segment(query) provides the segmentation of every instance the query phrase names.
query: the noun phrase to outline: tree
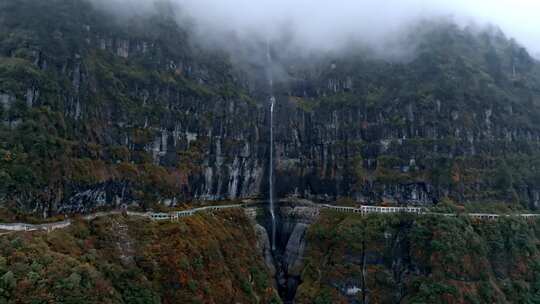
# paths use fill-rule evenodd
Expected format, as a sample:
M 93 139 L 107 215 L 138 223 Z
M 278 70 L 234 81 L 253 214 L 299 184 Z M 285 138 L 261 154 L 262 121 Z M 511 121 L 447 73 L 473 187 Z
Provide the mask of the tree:
M 0 279 L 0 290 L 8 291 L 13 290 L 16 286 L 17 281 L 16 280 L 14 273 L 10 271 L 9 271 L 3 275 Z
M 505 161 L 502 161 L 498 167 L 497 167 L 494 178 L 495 186 L 495 187 L 501 191 L 505 191 L 512 187 L 513 181 L 512 173 L 509 168 Z

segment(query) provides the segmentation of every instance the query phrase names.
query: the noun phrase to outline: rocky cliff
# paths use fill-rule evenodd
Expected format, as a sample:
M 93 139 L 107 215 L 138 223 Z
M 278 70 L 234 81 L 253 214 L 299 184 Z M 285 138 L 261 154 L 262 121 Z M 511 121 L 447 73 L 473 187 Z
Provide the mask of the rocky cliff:
M 447 195 L 460 202 L 494 200 L 521 202 L 530 207 L 538 207 L 537 160 L 540 135 L 538 127 L 538 63 L 527 54 L 525 50 L 496 30 L 477 33 L 449 24 L 432 24 L 417 32 L 418 42 L 413 57 L 399 62 L 390 62 L 356 54 L 320 58 L 313 67 L 290 65 L 291 81 L 283 85 L 286 96 L 278 103 L 281 123 L 278 128 L 277 169 L 283 182 L 278 189 L 282 194 L 293 193 L 320 198 L 351 197 L 359 201 L 374 202 L 433 204 Z
M 0 100 L 1 104 L 0 189 L 1 204 L 16 210 L 46 215 L 89 211 L 96 208 L 133 204 L 148 207 L 154 204 L 177 205 L 194 199 L 217 200 L 268 196 L 267 178 L 269 149 L 275 149 L 276 193 L 278 197 L 294 196 L 322 200 L 349 199 L 364 203 L 433 204 L 447 196 L 460 203 L 500 201 L 536 208 L 540 205 L 539 145 L 540 139 L 540 66 L 522 47 L 496 30 L 475 31 L 446 23 L 427 23 L 411 38 L 416 48 L 406 59 L 383 59 L 359 48 L 306 58 L 282 51 L 287 47 L 277 40 L 270 49 L 275 64 L 281 68 L 276 80 L 275 146 L 269 147 L 268 90 L 264 74 L 268 69 L 264 60 L 241 62 L 230 51 L 202 46 L 192 36 L 192 26 L 163 1 L 150 16 L 122 17 L 100 10 L 85 0 L 69 1 L 6 0 L 0 4 Z M 249 52 L 264 58 L 266 44 L 256 44 Z

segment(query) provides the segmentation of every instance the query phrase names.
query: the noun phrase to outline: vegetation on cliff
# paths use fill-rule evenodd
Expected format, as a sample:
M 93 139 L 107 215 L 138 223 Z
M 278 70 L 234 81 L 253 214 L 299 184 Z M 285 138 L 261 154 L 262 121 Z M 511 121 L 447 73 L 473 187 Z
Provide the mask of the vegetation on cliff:
M 80 194 L 90 190 L 109 205 L 117 201 L 139 202 L 146 205 L 173 198 L 181 201 L 205 194 L 219 198 L 226 186 L 208 178 L 216 175 L 225 180 L 233 178 L 234 157 L 243 153 L 245 144 L 253 151 L 265 150 L 258 126 L 260 113 L 253 100 L 262 88 L 247 88 L 246 76 L 233 66 L 225 52 L 200 48 L 191 38 L 189 22 L 179 22 L 164 2 L 147 16 L 117 21 L 113 14 L 100 10 L 85 0 L 69 1 L 7 0 L 0 5 L 0 157 L 0 199 L 10 207 L 51 215 L 60 212 L 79 212 L 96 207 L 95 198 Z M 287 56 L 279 62 L 295 81 L 281 83 L 275 88 L 280 104 L 276 115 L 280 125 L 286 126 L 284 95 L 296 106 L 295 111 L 308 127 L 297 135 L 302 147 L 283 156 L 285 162 L 303 172 L 315 162 L 314 172 L 300 177 L 303 181 L 276 185 L 279 191 L 292 191 L 299 186 L 321 195 L 364 196 L 381 203 L 388 196 L 395 200 L 431 203 L 449 195 L 457 201 L 499 201 L 521 203 L 526 207 L 538 207 L 539 168 L 540 67 L 522 47 L 496 30 L 462 29 L 450 23 L 431 23 L 422 24 L 411 42 L 416 44 L 414 55 L 407 60 L 390 61 L 373 58 L 362 52 L 313 59 L 310 63 L 289 68 Z M 326 160 L 318 160 L 305 153 L 321 142 L 329 142 L 333 170 L 324 170 Z M 294 124 L 283 133 L 277 128 L 277 145 L 287 142 L 298 126 Z M 265 151 L 251 154 L 259 162 Z M 277 167 L 277 175 L 291 175 Z M 335 136 L 329 138 L 330 128 L 336 128 Z M 262 194 L 264 189 L 249 190 Z
M 540 221 L 514 218 L 503 218 L 492 221 L 478 221 L 465 217 L 390 215 L 374 215 L 367 217 L 325 212 L 319 221 L 310 228 L 307 239 L 306 262 L 302 277 L 303 282 L 299 287 L 296 297 L 297 303 L 347 303 L 354 300 L 360 303 L 478 303 L 540 303 Z
M 108 193 L 104 199 L 110 203 L 113 194 L 146 205 L 167 198 L 188 198 L 192 195 L 189 180 L 201 172 L 200 166 L 208 141 L 203 137 L 180 140 L 174 151 L 166 148 L 167 142 L 157 141 L 163 128 L 175 128 L 179 123 L 196 131 L 213 125 L 213 111 L 228 106 L 227 100 L 235 100 L 246 106 L 249 100 L 233 82 L 227 58 L 222 54 L 198 49 L 190 43 L 186 32 L 165 9 L 142 19 L 114 21 L 116 16 L 96 8 L 87 1 L 26 1 L 4 1 L 0 6 L 0 159 L 0 198 L 9 208 L 42 212 L 81 212 L 86 206 L 60 209 L 58 205 L 80 191 L 99 188 Z M 156 153 L 170 153 L 161 164 Z
M 410 58 L 399 61 L 390 61 L 359 54 L 346 56 L 340 54 L 319 60 L 315 74 L 309 69 L 296 70 L 294 76 L 303 80 L 292 86 L 293 96 L 290 102 L 295 104 L 313 120 L 327 123 L 335 128 L 341 141 L 332 145 L 345 177 L 354 176 L 358 192 L 371 199 L 382 201 L 380 193 L 411 185 L 418 185 L 417 195 L 423 192 L 430 194 L 428 199 L 415 198 L 420 201 L 430 200 L 437 201 L 448 195 L 460 202 L 491 201 L 510 202 L 533 208 L 538 207 L 535 191 L 539 188 L 540 167 L 540 65 L 524 48 L 495 28 L 483 30 L 458 26 L 451 22 L 428 22 L 418 26 L 417 31 L 405 40 L 416 44 Z M 349 165 L 359 158 L 361 154 L 363 170 L 358 170 Z
M 57 214 L 85 212 L 104 206 L 139 203 L 143 208 L 159 203 L 182 203 L 196 198 L 221 199 L 264 195 L 267 190 L 264 182 L 269 148 L 266 97 L 265 61 L 236 63 L 226 51 L 206 48 L 194 42 L 189 19 L 176 16 L 165 0 L 150 14 L 124 19 L 94 7 L 89 0 L 5 0 L 0 5 L 0 179 L 0 201 L 6 207 L 45 216 Z M 279 41 L 270 50 L 282 75 L 276 76 L 275 142 L 276 156 L 276 196 L 296 194 L 325 199 L 349 197 L 358 202 L 432 205 L 447 197 L 461 203 L 501 202 L 533 209 L 540 208 L 540 65 L 517 43 L 496 29 L 463 28 L 450 22 L 425 21 L 404 41 L 415 46 L 410 54 L 401 60 L 387 60 L 355 46 L 346 52 L 302 58 L 281 52 Z M 266 46 L 249 50 L 250 55 L 264 57 Z

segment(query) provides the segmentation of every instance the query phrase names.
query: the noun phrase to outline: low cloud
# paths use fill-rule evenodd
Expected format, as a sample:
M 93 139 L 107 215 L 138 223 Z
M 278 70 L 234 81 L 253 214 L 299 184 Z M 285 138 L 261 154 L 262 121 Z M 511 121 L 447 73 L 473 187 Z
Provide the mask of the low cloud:
M 289 36 L 296 45 L 304 49 L 327 50 L 339 49 L 352 41 L 359 41 L 373 48 L 383 49 L 388 42 L 395 41 L 411 23 L 419 19 L 451 18 L 460 24 L 494 25 L 501 28 L 505 34 L 527 47 L 531 54 L 538 56 L 540 52 L 540 19 L 537 14 L 540 10 L 540 1 L 534 0 L 343 0 L 112 0 L 92 0 L 100 6 L 126 15 L 141 15 L 154 9 L 156 2 L 172 2 L 179 11 L 179 19 L 186 19 L 188 15 L 195 25 L 199 35 L 209 43 L 221 43 L 220 40 L 229 40 L 231 34 L 240 40 L 253 39 L 282 39 Z
M 329 49 L 338 48 L 353 40 L 358 40 L 375 47 L 395 38 L 408 25 L 418 19 L 451 18 L 461 24 L 475 23 L 480 25 L 491 24 L 500 27 L 505 33 L 527 47 L 534 54 L 540 53 L 540 19 L 537 14 L 540 10 L 540 2 L 535 0 L 368 0 L 184 0 L 174 0 L 195 20 L 202 32 L 209 37 L 213 33 L 234 32 L 240 37 L 248 37 L 254 34 L 274 39 L 286 32 L 295 37 L 298 42 L 309 48 Z

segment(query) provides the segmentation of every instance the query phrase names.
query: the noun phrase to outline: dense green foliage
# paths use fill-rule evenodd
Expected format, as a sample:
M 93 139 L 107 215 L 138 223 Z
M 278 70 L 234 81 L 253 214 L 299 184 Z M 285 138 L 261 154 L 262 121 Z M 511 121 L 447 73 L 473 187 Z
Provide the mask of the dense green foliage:
M 226 211 L 217 216 L 209 215 L 199 215 L 176 222 L 159 224 L 136 219 L 117 217 L 101 218 L 89 223 L 82 221 L 67 229 L 50 233 L 16 233 L 0 237 L 0 303 L 269 303 L 276 300 L 273 285 L 260 256 L 252 253 L 255 247 L 255 235 L 245 215 L 237 211 Z
M 309 230 L 307 260 L 296 299 L 298 303 L 345 303 L 351 299 L 375 303 L 540 303 L 540 220 L 528 221 L 523 219 L 505 218 L 495 221 L 475 221 L 465 217 L 454 218 L 435 216 L 416 217 L 391 215 L 362 217 L 328 212 Z M 346 297 L 346 289 L 353 285 L 362 289 L 355 295 Z

